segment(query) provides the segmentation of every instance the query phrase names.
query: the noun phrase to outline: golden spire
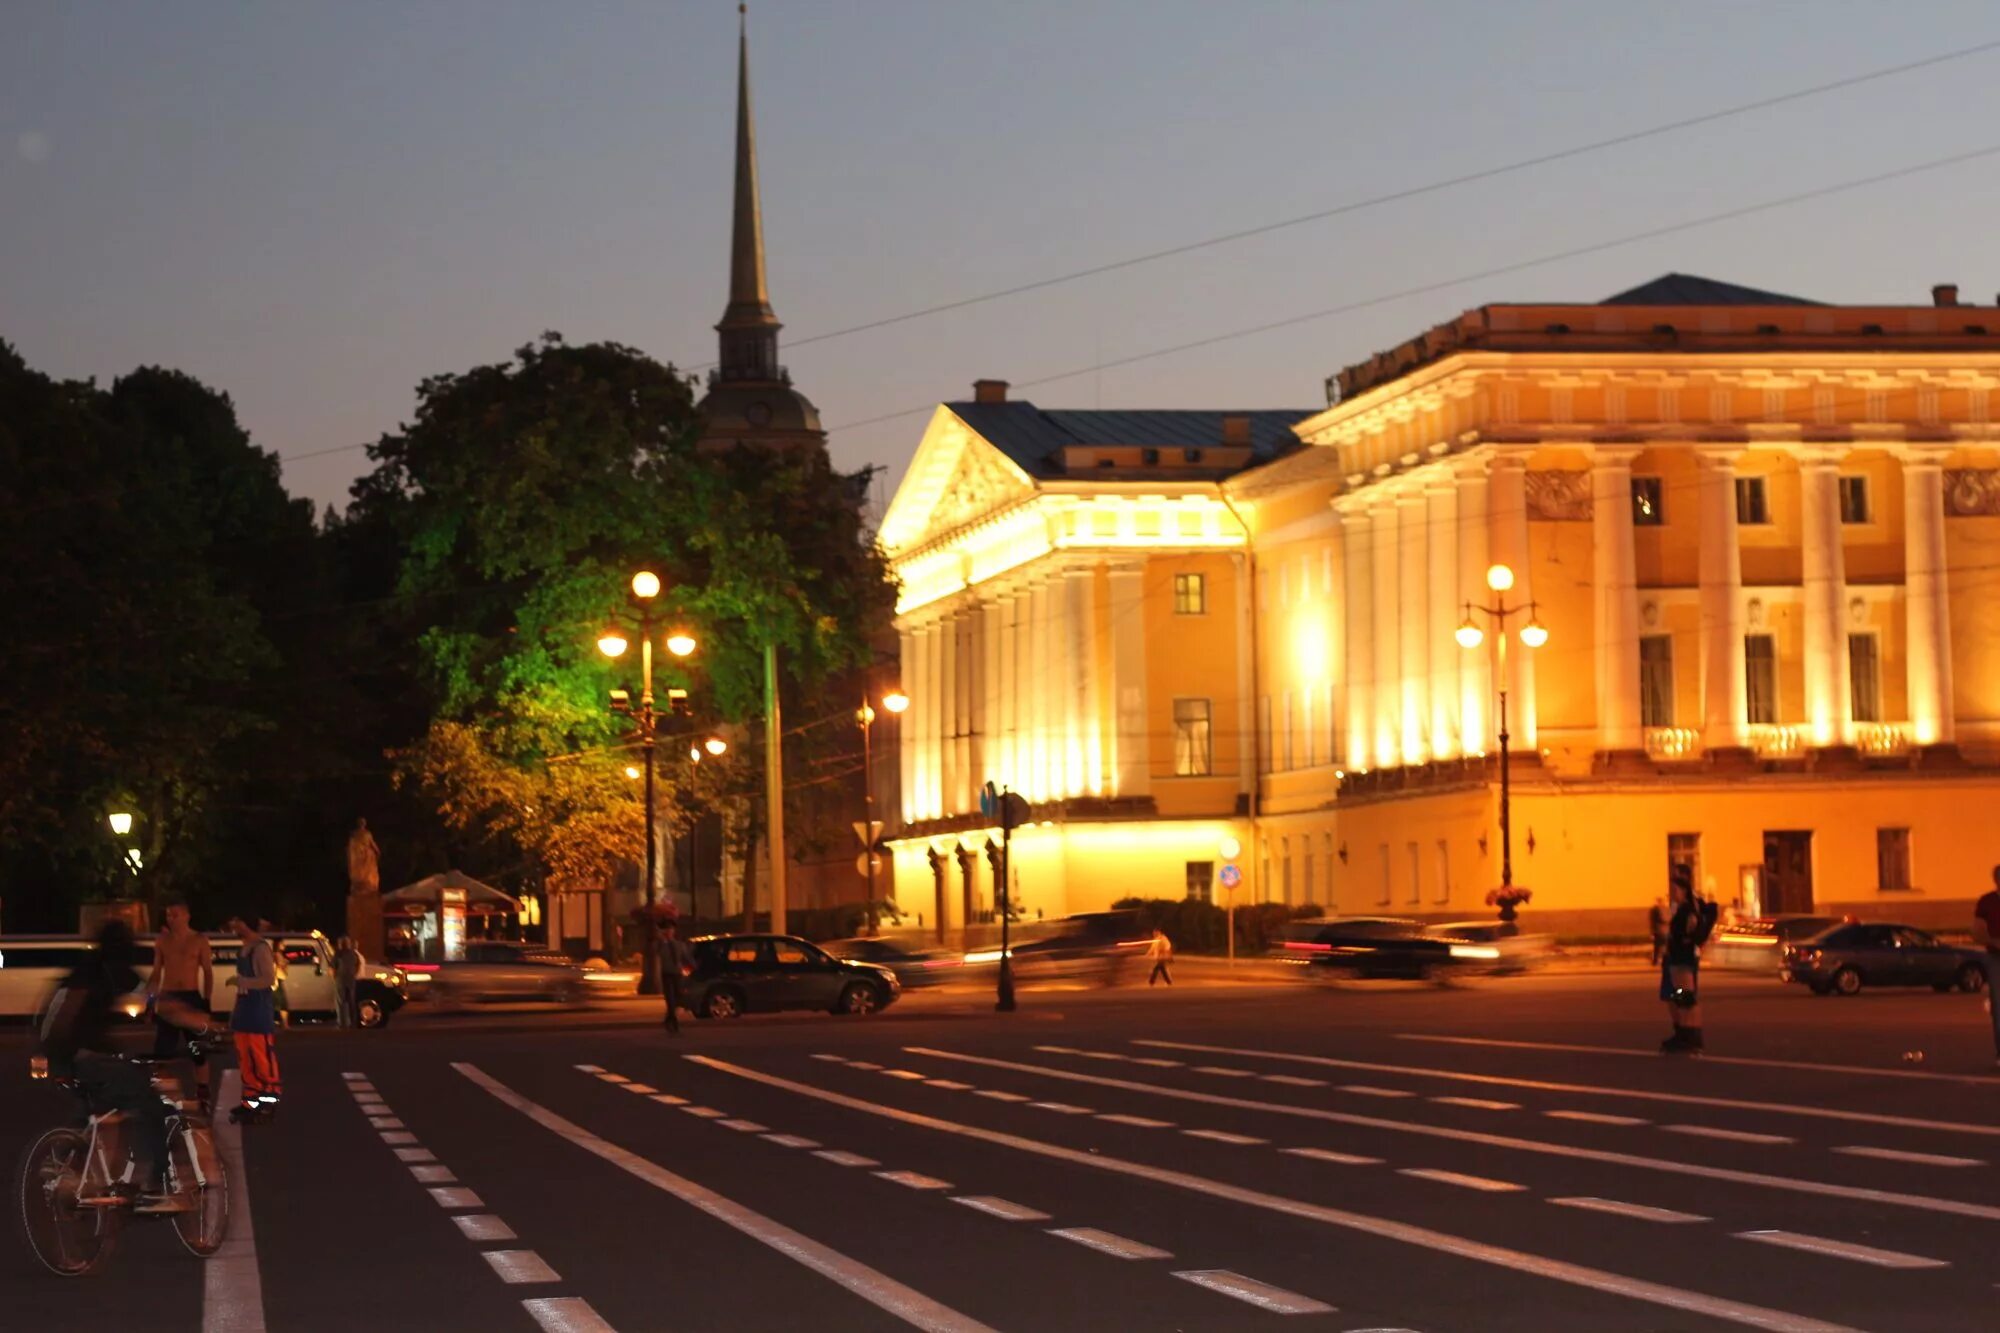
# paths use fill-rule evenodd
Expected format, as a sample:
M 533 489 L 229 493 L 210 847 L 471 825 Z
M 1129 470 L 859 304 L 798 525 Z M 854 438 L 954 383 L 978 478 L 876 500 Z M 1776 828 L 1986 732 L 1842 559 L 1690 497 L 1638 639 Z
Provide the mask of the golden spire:
M 778 325 L 768 300 L 747 50 L 747 5 L 739 4 L 739 90 L 737 114 L 734 211 L 732 238 L 730 300 L 721 325 L 734 328 Z

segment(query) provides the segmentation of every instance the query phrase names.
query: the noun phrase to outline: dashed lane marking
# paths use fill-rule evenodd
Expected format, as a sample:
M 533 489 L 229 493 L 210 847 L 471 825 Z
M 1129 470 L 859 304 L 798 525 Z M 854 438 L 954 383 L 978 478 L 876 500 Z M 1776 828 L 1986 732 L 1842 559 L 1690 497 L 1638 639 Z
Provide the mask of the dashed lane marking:
M 660 1104 L 672 1106 L 685 1106 L 689 1104 L 688 1099 L 673 1094 L 663 1093 L 652 1093 L 649 1098 Z
M 797 1149 L 811 1149 L 821 1147 L 818 1141 L 796 1135 L 779 1133 L 768 1133 L 762 1136 L 767 1141 L 782 1147 Z
M 925 1080 L 927 1086 L 945 1090 L 969 1090 L 974 1086 L 960 1081 L 945 1079 L 929 1078 Z
M 1704 1216 L 1663 1208 L 1593 1197 L 1550 1198 L 1552 1204 L 1653 1222 L 1675 1224 L 1701 1223 L 1712 1220 Z
M 523 1300 L 523 1307 L 545 1333 L 616 1333 L 615 1329 L 594 1310 L 585 1299 L 578 1297 L 557 1297 Z
M 1478 1098 L 1454 1096 L 1433 1096 L 1428 1099 L 1435 1103 L 1477 1109 L 1496 1110 L 1511 1110 L 1520 1109 L 1519 1103 Z
M 1408 1176 L 1485 1192 L 1523 1192 L 1527 1187 L 1521 1184 L 1435 1168 L 1400 1168 L 1397 1173 Z
M 1025 1095 L 997 1089 L 980 1089 L 974 1095 L 994 1100 L 1013 1103 L 1030 1101 L 1029 1097 Z
M 1162 1068 L 1172 1068 L 1181 1067 L 1184 1062 L 1164 1057 L 1132 1057 L 1130 1062 L 1141 1065 Z
M 879 1161 L 862 1155 L 842 1150 L 817 1150 L 813 1155 L 834 1164 L 847 1167 L 866 1168 L 880 1166 Z
M 1940 1081 L 1989 1086 L 1992 1080 L 1982 1076 L 1782 1060 L 1765 1058 L 1720 1056 L 1704 1053 L 1702 1062 L 1712 1065 L 1723 1064 L 1786 1069 L 1823 1073 L 1863 1075 L 1916 1080 Z M 1398 1033 L 1399 1039 L 1425 1042 L 1637 1057 L 1657 1062 L 1653 1051 L 1627 1048 L 1549 1043 L 1429 1034 Z
M 1385 1088 L 1371 1085 L 1348 1084 L 1340 1086 L 1339 1091 L 1353 1094 L 1388 1099 L 1415 1097 L 1414 1093 L 1404 1090 Z
M 1268 1140 L 1262 1138 L 1213 1129 L 1189 1129 L 1180 1131 L 1187 1136 L 1233 1145 L 1246 1146 L 1266 1144 Z
M 359 1072 L 344 1072 L 340 1075 L 344 1080 L 351 1081 L 366 1081 L 369 1077 L 367 1074 Z
M 1254 1077 L 1254 1072 L 1249 1070 L 1220 1066 L 1193 1066 L 1191 1072 L 1221 1077 L 1236 1078 L 1245 1078 Z
M 451 1219 L 465 1237 L 469 1240 L 483 1242 L 497 1242 L 519 1239 L 512 1228 L 499 1216 L 491 1214 L 458 1214 Z
M 415 1145 L 419 1140 L 415 1133 L 404 1130 L 384 1130 L 379 1132 L 382 1140 L 387 1145 Z
M 1564 1109 L 1543 1111 L 1544 1117 L 1586 1123 L 1625 1126 L 1642 1126 L 1652 1122 L 1640 1117 Z
M 1898 1269 L 1928 1269 L 1950 1267 L 1946 1261 L 1783 1230 L 1754 1230 L 1735 1234 L 1740 1238 L 1802 1251 L 1816 1253 L 1879 1267 Z
M 1051 1229 L 1048 1234 L 1072 1241 L 1097 1251 L 1128 1260 L 1168 1259 L 1173 1257 L 1170 1251 L 1128 1239 L 1096 1228 L 1079 1227 Z
M 1958 1168 L 1984 1166 L 1984 1160 L 1958 1156 L 1942 1155 L 1867 1146 L 1843 1146 L 1834 1148 L 1834 1153 L 1921 1165 Z
M 726 1117 L 728 1113 L 724 1111 L 702 1105 L 683 1104 L 678 1108 L 683 1112 L 699 1118 L 710 1119 L 720 1119 Z
M 240 1127 L 221 1116 L 213 1125 L 214 1142 L 228 1172 L 229 1226 L 219 1249 L 203 1265 L 202 1333 L 265 1333 L 266 1327 L 262 1285 Z M 222 1072 L 217 1088 L 218 1104 L 234 1104 L 241 1096 L 239 1071 L 231 1069 Z
M 851 1060 L 847 1062 L 850 1067 L 870 1071 L 879 1071 L 884 1067 L 879 1064 L 865 1061 Z
M 424 1163 L 437 1161 L 433 1152 L 427 1148 L 415 1147 L 393 1149 L 396 1158 L 400 1161 L 406 1163 Z
M 577 1064 L 572 1067 L 579 1071 L 592 1074 L 600 1074 L 605 1072 L 602 1067 L 592 1064 Z
M 1654 1282 L 1386 1218 L 1267 1193 L 1212 1178 L 956 1122 L 848 1095 L 707 1056 L 690 1054 L 684 1058 L 717 1071 L 826 1103 L 890 1120 L 1133 1179 L 1144 1180 L 1212 1198 L 1480 1262 L 1514 1273 L 1540 1277 L 1671 1309 L 1710 1316 L 1773 1333 L 1858 1333 L 1853 1328 L 1794 1313 L 1713 1296 L 1676 1284 Z
M 439 1206 L 446 1209 L 479 1209 L 485 1206 L 479 1196 L 471 1189 L 462 1187 L 429 1188 L 428 1193 Z
M 1797 1141 L 1790 1136 L 1743 1131 L 1689 1124 L 1667 1124 L 1659 1127 L 1666 1132 L 1713 1139 L 1764 1145 L 1790 1144 Z
M 611 1072 L 600 1072 L 596 1076 L 608 1083 L 621 1084 L 631 1081 L 625 1076 Z
M 915 1190 L 939 1190 L 952 1188 L 951 1182 L 915 1171 L 905 1170 L 884 1170 L 873 1173 L 878 1177 Z
M 953 1196 L 951 1201 L 999 1218 L 1012 1221 L 1036 1221 L 1049 1220 L 1049 1214 L 1033 1208 L 993 1196 Z
M 512 1284 L 546 1283 L 560 1281 L 559 1275 L 533 1250 L 485 1250 L 480 1253 L 503 1283 Z
M 632 1093 L 649 1096 L 658 1091 L 655 1087 L 642 1083 L 628 1082 L 621 1085 L 623 1089 Z
M 1299 1087 L 1327 1087 L 1326 1080 L 1296 1075 L 1274 1074 L 1264 1074 L 1259 1077 L 1264 1081 L 1279 1085 Z
M 917 1081 L 923 1081 L 927 1076 L 919 1072 L 901 1069 L 885 1069 L 881 1071 L 885 1076 L 904 1080 Z
M 716 1123 L 722 1126 L 739 1132 L 752 1133 L 765 1133 L 769 1127 L 757 1122 L 746 1119 L 732 1119 L 720 1119 Z
M 1175 1277 L 1246 1302 L 1270 1312 L 1288 1315 L 1313 1314 L 1334 1312 L 1337 1307 L 1225 1270 L 1186 1270 L 1173 1273 Z
M 829 1053 L 814 1053 L 810 1058 L 821 1061 L 836 1063 L 846 1063 L 848 1058 L 841 1055 Z
M 1309 1159 L 1343 1165 L 1370 1165 L 1381 1164 L 1384 1159 L 1313 1147 L 1293 1147 L 1279 1150 L 1284 1153 Z
M 379 1129 L 404 1129 L 404 1122 L 398 1118 L 386 1116 L 373 1116 L 369 1118 L 370 1126 Z
M 1072 1104 L 1052 1101 L 1035 1101 L 1028 1103 L 1031 1107 L 1068 1115 L 1091 1114 L 1091 1108 Z
M 1128 1114 L 1099 1113 L 1096 1118 L 1111 1123 L 1144 1128 L 1172 1128 L 1172 1122 L 1160 1119 Z
M 455 1183 L 457 1179 L 450 1167 L 438 1164 L 436 1165 L 417 1165 L 410 1168 L 414 1179 L 421 1183 L 444 1184 Z
M 460 1073 L 498 1099 L 555 1134 L 822 1275 L 926 1333 L 993 1333 L 987 1326 L 857 1260 L 612 1143 L 520 1095 L 467 1062 L 453 1064 Z
M 2000 1207 L 1955 1199 L 1854 1186 L 1712 1165 L 1678 1156 L 1649 1156 L 1411 1121 L 1402 1121 L 1290 1104 L 1247 1100 L 1216 1093 L 1195 1091 L 932 1048 L 909 1047 L 912 1054 L 1179 1100 L 1483 1145 L 1493 1147 L 1806 1194 L 1875 1203 L 1921 1211 L 2000 1221 Z

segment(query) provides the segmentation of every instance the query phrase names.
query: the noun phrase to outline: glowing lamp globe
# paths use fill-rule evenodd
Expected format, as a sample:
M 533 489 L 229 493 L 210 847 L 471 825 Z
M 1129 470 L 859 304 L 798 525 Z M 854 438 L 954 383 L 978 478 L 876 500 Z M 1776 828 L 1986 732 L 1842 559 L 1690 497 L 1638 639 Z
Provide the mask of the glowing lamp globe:
M 1550 632 L 1537 620 L 1532 620 L 1519 631 L 1519 638 L 1524 645 L 1530 648 L 1538 648 L 1546 644 Z
M 634 575 L 631 581 L 631 588 L 634 595 L 643 600 L 649 600 L 659 594 L 662 584 L 658 576 L 652 572 L 642 570 Z
M 911 702 L 908 696 L 899 691 L 893 691 L 883 696 L 882 701 L 883 707 L 893 714 L 900 714 L 907 710 Z
M 684 631 L 677 631 L 667 637 L 666 644 L 667 648 L 674 656 L 684 658 L 696 651 L 697 643 L 694 637 Z
M 1492 591 L 1503 592 L 1511 590 L 1515 584 L 1515 576 L 1510 567 L 1504 564 L 1496 563 L 1487 569 L 1486 578 L 1487 585 Z
M 596 644 L 602 654 L 611 658 L 618 658 L 625 653 L 629 645 L 627 640 L 622 634 L 615 632 L 607 632 L 599 637 Z
M 1462 648 L 1469 649 L 1477 648 L 1483 641 L 1483 631 L 1468 617 L 1454 632 L 1455 639 Z

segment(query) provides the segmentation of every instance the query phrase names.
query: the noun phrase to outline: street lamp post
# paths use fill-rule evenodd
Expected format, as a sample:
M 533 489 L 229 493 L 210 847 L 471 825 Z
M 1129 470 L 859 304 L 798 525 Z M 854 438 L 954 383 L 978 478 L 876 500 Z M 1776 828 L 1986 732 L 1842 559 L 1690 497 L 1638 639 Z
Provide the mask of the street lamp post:
M 690 903 L 690 916 L 699 917 L 698 890 L 698 837 L 701 814 L 697 813 L 689 824 L 689 867 L 688 888 Z M 690 747 L 689 755 L 692 763 L 700 764 L 704 749 L 710 756 L 719 757 L 727 751 L 728 743 L 719 736 L 710 736 L 698 747 Z M 718 903 L 718 917 L 720 914 L 720 903 Z
M 865 695 L 855 715 L 862 732 L 864 751 L 864 820 L 862 825 L 863 861 L 867 883 L 866 934 L 872 937 L 879 933 L 877 906 L 876 867 L 877 862 L 876 843 L 879 831 L 874 815 L 872 748 L 872 724 L 876 717 L 875 710 Z M 882 706 L 891 713 L 900 715 L 909 707 L 910 699 L 899 690 L 891 690 L 882 697 Z
M 1538 648 L 1548 642 L 1548 632 L 1536 616 L 1536 605 L 1532 600 L 1525 605 L 1508 606 L 1505 594 L 1515 586 L 1514 572 L 1506 564 L 1494 564 L 1487 570 L 1486 581 L 1495 598 L 1492 607 L 1467 602 L 1465 618 L 1454 634 L 1463 649 L 1477 650 L 1486 636 L 1472 616 L 1475 610 L 1491 619 L 1494 625 L 1498 703 L 1498 732 L 1501 784 L 1499 817 L 1502 845 L 1502 893 L 1512 889 L 1511 843 L 1510 736 L 1508 728 L 1508 686 L 1507 619 L 1525 610 L 1529 620 L 1518 632 L 1523 647 Z

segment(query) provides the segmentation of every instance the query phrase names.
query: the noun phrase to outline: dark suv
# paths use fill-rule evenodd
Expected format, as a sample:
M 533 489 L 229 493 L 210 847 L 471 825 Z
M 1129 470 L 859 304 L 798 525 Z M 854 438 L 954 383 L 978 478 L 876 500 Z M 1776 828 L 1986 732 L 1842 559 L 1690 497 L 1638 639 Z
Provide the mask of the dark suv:
M 837 1013 L 868 1014 L 892 1004 L 902 989 L 893 971 L 883 966 L 835 958 L 802 938 L 768 935 L 726 935 L 693 940 L 694 967 L 686 987 L 686 1006 L 700 1017 L 711 1018 L 790 1009 L 822 1009 Z

